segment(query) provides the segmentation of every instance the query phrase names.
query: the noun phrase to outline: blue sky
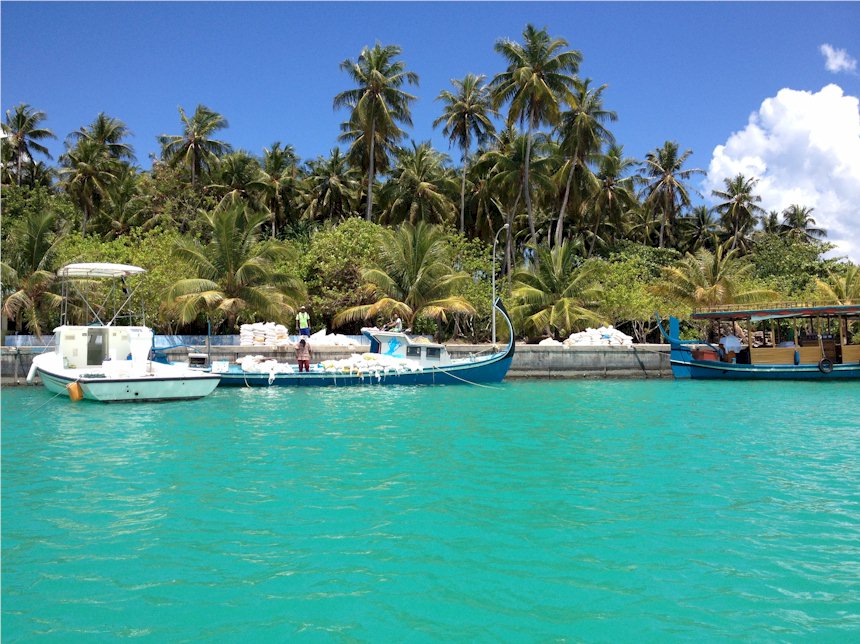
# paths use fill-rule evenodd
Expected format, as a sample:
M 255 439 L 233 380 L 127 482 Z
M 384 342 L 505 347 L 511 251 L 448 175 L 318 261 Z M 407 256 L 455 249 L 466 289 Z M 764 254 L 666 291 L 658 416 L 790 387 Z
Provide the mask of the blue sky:
M 221 138 L 256 155 L 276 140 L 292 145 L 304 160 L 326 153 L 337 144 L 338 126 L 347 116 L 332 109 L 333 96 L 351 85 L 339 64 L 373 42 L 401 45 L 406 66 L 421 77 L 409 136 L 448 151 L 448 143 L 431 123 L 440 113 L 437 94 L 470 71 L 491 77 L 504 68 L 492 45 L 502 37 L 520 40 L 523 27 L 530 22 L 565 40 L 584 54 L 581 75 L 608 85 L 604 103 L 620 117 L 611 128 L 628 155 L 639 158 L 668 139 L 694 151 L 689 165 L 709 169 L 715 148 L 748 127 L 750 117 L 784 88 L 814 94 L 835 83 L 847 98 L 860 95 L 858 68 L 828 71 L 821 48 L 826 43 L 853 60 L 860 54 L 860 3 L 320 3 L 40 3 L 2 2 L 2 110 L 23 101 L 48 113 L 47 125 L 61 138 L 51 146 L 55 159 L 62 151 L 62 139 L 103 111 L 128 123 L 140 165 L 149 167 L 149 154 L 158 154 L 156 135 L 181 133 L 177 106 L 192 110 L 200 102 L 225 115 L 230 125 Z

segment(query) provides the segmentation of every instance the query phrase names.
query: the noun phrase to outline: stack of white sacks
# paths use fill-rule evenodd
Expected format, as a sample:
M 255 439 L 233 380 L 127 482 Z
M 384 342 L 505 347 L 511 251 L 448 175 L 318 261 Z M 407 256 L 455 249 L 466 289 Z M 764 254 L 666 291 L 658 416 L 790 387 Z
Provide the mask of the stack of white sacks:
M 240 346 L 267 346 L 292 347 L 296 344 L 290 340 L 288 329 L 282 325 L 271 322 L 263 323 L 244 324 L 240 326 Z M 328 334 L 324 328 L 309 337 L 312 348 L 319 345 L 353 347 L 361 346 L 360 342 L 340 334 Z
M 596 329 L 588 328 L 582 332 L 572 334 L 563 344 L 566 346 L 579 346 L 583 345 L 594 346 L 631 346 L 633 343 L 633 338 L 615 329 L 611 326 L 602 326 Z
M 633 342 L 633 338 L 615 329 L 611 326 L 602 326 L 596 329 L 588 327 L 585 331 L 571 334 L 564 342 L 560 342 L 551 338 L 543 339 L 539 344 L 545 346 L 564 346 L 568 347 L 575 346 L 632 346 Z
M 378 354 L 353 354 L 350 358 L 338 360 L 327 360 L 312 366 L 311 371 L 337 375 L 357 375 L 362 377 L 367 376 L 380 378 L 389 374 L 397 374 L 421 370 L 416 361 Z M 295 372 L 295 367 L 288 363 L 281 363 L 261 355 L 240 357 L 236 361 L 246 373 L 266 373 L 271 375 L 278 374 L 290 374 Z
M 283 325 L 267 322 L 269 323 L 262 323 L 244 324 L 240 326 L 240 346 L 292 346 L 287 328 Z
M 367 375 L 379 377 L 388 374 L 406 373 L 412 371 L 420 371 L 421 368 L 417 361 L 374 353 L 366 353 L 364 354 L 353 354 L 350 358 L 339 360 L 327 360 L 317 365 L 317 369 L 327 373 L 357 375 L 363 376 Z
M 324 328 L 319 331 L 311 335 L 309 339 L 312 347 L 320 345 L 348 347 L 356 347 L 361 346 L 361 343 L 347 336 L 340 334 L 327 334 L 326 329 Z
M 236 363 L 240 365 L 245 373 L 266 373 L 270 374 L 287 373 L 293 373 L 294 369 L 293 365 L 286 363 L 281 363 L 273 359 L 265 357 L 261 355 L 244 356 L 236 360 Z

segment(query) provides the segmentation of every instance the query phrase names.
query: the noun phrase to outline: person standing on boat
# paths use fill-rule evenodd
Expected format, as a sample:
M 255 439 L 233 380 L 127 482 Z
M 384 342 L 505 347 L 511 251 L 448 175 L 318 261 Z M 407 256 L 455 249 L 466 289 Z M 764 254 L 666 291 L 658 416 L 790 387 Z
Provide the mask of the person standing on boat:
M 309 372 L 309 367 L 313 354 L 309 342 L 306 338 L 302 337 L 296 346 L 295 350 L 300 374 L 302 371 Z
M 306 306 L 301 306 L 296 318 L 296 325 L 300 336 L 310 336 L 310 317 L 306 310 Z

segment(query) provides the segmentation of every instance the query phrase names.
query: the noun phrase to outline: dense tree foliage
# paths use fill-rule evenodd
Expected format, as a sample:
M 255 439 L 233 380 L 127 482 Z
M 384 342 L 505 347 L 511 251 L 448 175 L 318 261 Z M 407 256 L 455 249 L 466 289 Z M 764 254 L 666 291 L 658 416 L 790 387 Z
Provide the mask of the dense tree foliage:
M 407 327 L 416 328 L 421 318 L 431 318 L 441 325 L 447 323 L 449 314 L 474 314 L 474 307 L 457 292 L 460 285 L 469 279 L 469 274 L 453 269 L 450 247 L 441 229 L 422 221 L 415 225 L 405 223 L 396 230 L 384 232 L 378 261 L 363 271 L 364 289 L 373 302 L 348 308 L 338 314 L 333 321 L 335 326 L 359 320 L 370 320 L 400 315 Z
M 687 315 L 693 307 L 771 297 L 800 300 L 857 301 L 857 267 L 841 259 L 822 259 L 832 249 L 810 206 L 796 203 L 781 211 L 763 212 L 757 178 L 738 174 L 713 193 L 715 208 L 695 203 L 692 179 L 702 171 L 686 166 L 691 153 L 675 141 L 658 142 L 642 161 L 628 157 L 609 129 L 618 116 L 603 99 L 606 86 L 578 77 L 582 56 L 563 39 L 527 24 L 520 41 L 502 39 L 495 43 L 500 69 L 452 80 L 450 89 L 432 88 L 440 106 L 435 121 L 456 151 L 455 160 L 427 143 L 408 140 L 418 75 L 408 69 L 399 46 L 376 43 L 340 65 L 354 86 L 333 97 L 334 108 L 347 110 L 339 138 L 349 146 L 315 159 L 301 160 L 290 144 L 277 141 L 259 151 L 233 150 L 226 116 L 202 104 L 190 116 L 180 107 L 178 126 L 158 138 L 161 154 L 146 171 L 138 166 L 127 123 L 103 112 L 65 136 L 65 151 L 53 166 L 43 142 L 55 136 L 46 113 L 24 102 L 5 112 L 2 146 L 2 321 L 16 331 L 42 332 L 56 322 L 56 268 L 71 261 L 112 261 L 142 265 L 151 272 L 142 289 L 148 320 L 159 331 L 200 330 L 209 316 L 228 330 L 241 320 L 290 318 L 292 307 L 306 302 L 318 324 L 354 331 L 361 321 L 399 311 L 415 327 L 482 341 L 490 337 L 490 276 L 495 266 L 499 288 L 516 312 L 520 334 L 560 336 L 600 320 L 614 323 L 641 340 L 652 338 L 654 310 Z

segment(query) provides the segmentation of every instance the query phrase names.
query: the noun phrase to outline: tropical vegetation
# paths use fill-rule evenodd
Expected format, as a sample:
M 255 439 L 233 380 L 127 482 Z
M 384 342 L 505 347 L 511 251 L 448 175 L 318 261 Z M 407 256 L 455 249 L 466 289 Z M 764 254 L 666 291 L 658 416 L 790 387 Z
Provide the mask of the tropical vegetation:
M 858 267 L 843 259 L 826 259 L 833 249 L 813 204 L 794 203 L 765 213 L 759 178 L 736 173 L 709 195 L 698 195 L 693 180 L 703 172 L 689 163 L 692 152 L 676 141 L 657 141 L 643 159 L 629 157 L 610 129 L 617 118 L 607 85 L 579 76 L 583 55 L 560 36 L 527 24 L 519 39 L 502 38 L 493 44 L 499 68 L 470 73 L 430 92 L 438 107 L 433 123 L 450 143 L 446 152 L 409 136 L 419 80 L 399 45 L 375 43 L 339 65 L 344 89 L 332 98 L 332 107 L 344 116 L 338 137 L 342 146 L 314 159 L 301 159 L 289 141 L 289 123 L 260 151 L 233 148 L 227 117 L 213 106 L 179 107 L 176 123 L 165 123 L 158 154 L 143 168 L 130 141 L 132 125 L 102 111 L 70 134 L 51 131 L 49 115 L 24 101 L 6 111 L 2 127 L 2 314 L 4 331 L 42 333 L 58 320 L 56 268 L 73 261 L 111 261 L 143 265 L 151 273 L 142 290 L 149 323 L 159 331 L 198 332 L 210 325 L 226 334 L 248 320 L 288 321 L 301 303 L 309 306 L 315 325 L 348 332 L 398 313 L 415 330 L 478 341 L 490 339 L 492 273 L 523 337 L 558 337 L 600 322 L 613 323 L 642 341 L 654 338 L 654 310 L 686 316 L 696 307 L 771 299 L 858 302 Z M 46 143 L 63 135 L 64 150 L 54 162 Z

